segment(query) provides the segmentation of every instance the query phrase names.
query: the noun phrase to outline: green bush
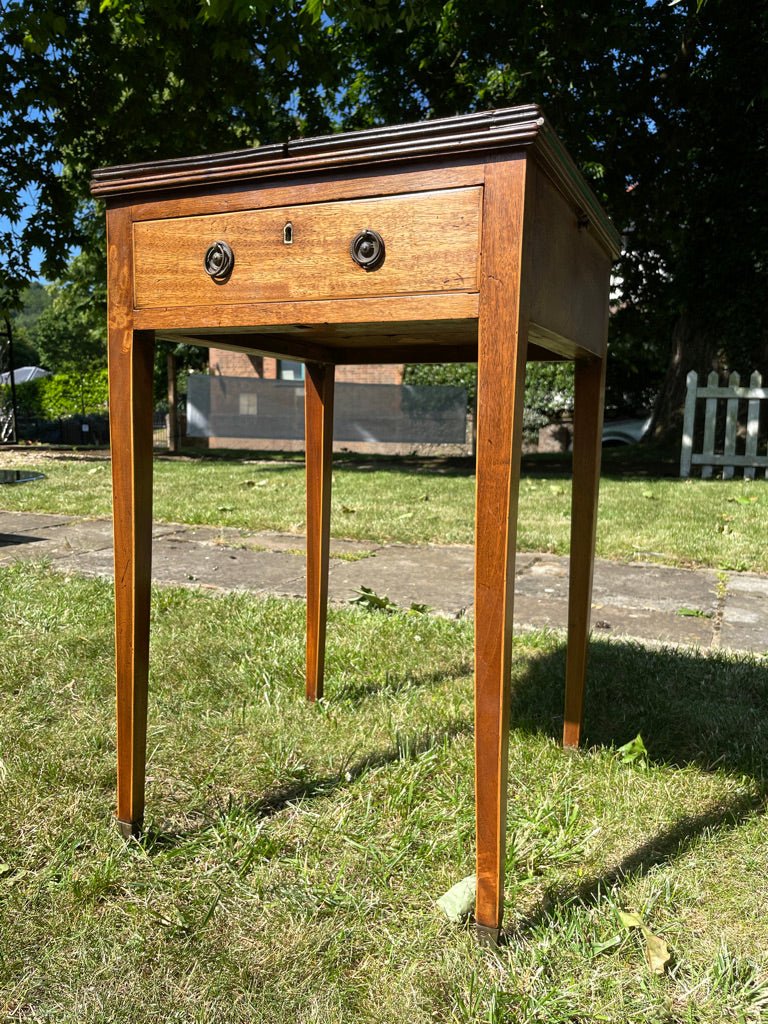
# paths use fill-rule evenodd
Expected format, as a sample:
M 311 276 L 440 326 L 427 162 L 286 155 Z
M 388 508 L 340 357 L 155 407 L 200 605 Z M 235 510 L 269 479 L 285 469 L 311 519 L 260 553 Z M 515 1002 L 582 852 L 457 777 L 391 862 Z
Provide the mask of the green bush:
M 48 420 L 104 411 L 108 406 L 107 370 L 101 369 L 82 374 L 72 373 L 62 373 L 17 385 L 16 390 L 18 412 L 20 416 Z M 0 386 L 0 401 L 3 405 L 10 403 L 10 386 Z
M 536 362 L 528 364 L 526 371 L 526 380 L 524 404 L 525 408 L 540 414 L 548 421 L 556 418 L 563 413 L 572 411 L 574 402 L 574 362 Z
M 471 405 L 476 394 L 477 384 L 477 374 L 476 363 L 452 363 L 450 364 L 406 364 L 402 383 L 413 385 L 428 386 L 442 385 L 455 386 L 462 386 L 466 388 L 468 405 Z
M 542 425 L 573 409 L 573 391 L 574 387 L 573 364 L 568 362 L 547 362 L 543 363 L 529 363 L 527 367 L 524 405 L 527 418 L 534 417 L 538 424 Z M 410 364 L 405 367 L 404 383 L 419 385 L 450 385 L 466 387 L 468 403 L 472 404 L 477 388 L 477 368 L 475 363 L 458 363 L 454 364 Z

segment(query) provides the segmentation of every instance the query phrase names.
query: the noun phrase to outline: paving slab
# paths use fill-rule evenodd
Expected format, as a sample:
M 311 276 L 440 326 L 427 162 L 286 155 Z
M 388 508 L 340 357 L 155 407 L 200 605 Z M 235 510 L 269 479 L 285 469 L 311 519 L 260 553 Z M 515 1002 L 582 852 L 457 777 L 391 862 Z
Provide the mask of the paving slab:
M 750 650 L 762 654 L 768 653 L 768 577 L 745 573 L 728 573 L 726 579 L 726 600 L 724 604 L 720 634 L 720 643 L 723 647 L 738 650 Z
M 10 534 L 17 533 L 39 532 L 55 527 L 83 521 L 66 515 L 34 514 L 0 511 L 0 537 Z
M 284 551 L 294 554 L 306 555 L 306 541 L 304 535 L 266 531 L 254 531 L 236 528 L 200 526 L 188 526 L 181 524 L 167 524 L 167 532 L 165 536 L 207 545 L 257 551 Z M 332 538 L 330 544 L 331 556 L 342 556 L 348 554 L 360 556 L 367 555 L 381 546 L 378 542 L 366 542 Z M 153 530 L 153 536 L 160 535 Z
M 595 563 L 595 573 L 593 585 L 593 606 L 610 605 L 622 607 L 675 612 L 682 608 L 699 610 L 705 615 L 714 616 L 717 608 L 717 573 L 709 570 L 683 570 L 644 563 L 618 563 L 598 559 Z M 567 599 L 569 560 L 565 557 L 543 554 L 537 556 L 520 578 L 517 589 L 520 594 L 548 594 L 554 599 Z
M 171 544 L 153 545 L 152 580 L 157 584 L 205 587 L 231 591 L 249 591 L 257 594 L 293 597 L 305 597 L 304 559 L 298 556 L 280 552 L 255 552 L 205 549 L 202 545 L 181 543 L 176 545 Z M 79 553 L 77 560 L 58 560 L 55 567 L 95 576 L 113 577 L 113 560 L 111 548 Z
M 466 614 L 473 601 L 473 548 L 462 546 L 448 547 L 393 544 L 378 548 L 373 557 L 353 562 L 332 562 L 329 573 L 329 596 L 332 601 L 349 602 L 357 596 L 363 586 L 374 590 L 378 595 L 387 597 L 401 607 L 407 608 L 412 604 L 424 604 L 443 614 L 454 616 Z
M 768 653 L 768 576 L 670 568 L 648 563 L 625 564 L 596 560 L 594 576 L 592 625 L 596 635 L 600 635 Z M 181 524 L 157 524 L 153 531 L 153 580 L 159 583 L 299 597 L 305 596 L 304 536 Z M 329 586 L 330 601 L 347 604 L 364 586 L 406 608 L 413 603 L 427 605 L 436 613 L 452 616 L 472 615 L 474 551 L 471 546 L 379 544 L 373 542 L 332 540 Z M 111 521 L 104 519 L 79 520 L 73 517 L 0 512 L 0 565 L 15 561 L 48 558 L 57 570 L 109 577 L 113 574 Z M 545 553 L 521 553 L 516 558 L 515 617 L 517 628 L 566 628 L 569 559 Z

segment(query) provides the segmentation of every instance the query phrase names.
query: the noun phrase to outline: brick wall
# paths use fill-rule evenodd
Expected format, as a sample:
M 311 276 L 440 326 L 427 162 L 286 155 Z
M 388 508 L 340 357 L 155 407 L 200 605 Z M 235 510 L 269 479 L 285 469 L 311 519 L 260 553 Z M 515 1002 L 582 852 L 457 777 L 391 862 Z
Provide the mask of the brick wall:
M 245 353 L 211 348 L 209 352 L 209 364 L 211 373 L 222 376 L 259 377 L 266 379 L 277 379 L 277 361 L 274 357 L 249 355 Z M 336 367 L 336 378 L 338 382 L 394 384 L 402 384 L 405 364 L 388 364 L 384 365 L 349 365 Z M 208 439 L 208 448 L 252 449 L 279 451 L 303 451 L 303 441 L 284 441 L 249 439 L 234 439 L 219 437 Z M 409 454 L 419 446 L 390 443 L 346 442 L 334 444 L 334 451 L 352 451 L 370 454 L 374 453 L 391 454 Z
M 261 377 L 265 376 L 265 363 L 270 361 L 273 365 L 276 360 L 268 360 L 264 357 L 253 355 L 246 353 L 210 348 L 209 353 L 209 367 L 212 374 L 223 376 Z
M 343 382 L 374 384 L 399 384 L 403 383 L 404 364 L 389 364 L 385 365 L 337 365 L 335 377 L 336 381 Z
M 245 353 L 211 348 L 209 354 L 209 365 L 212 373 L 223 376 L 260 377 L 267 379 L 277 379 L 277 360 L 272 357 L 253 356 Z M 340 382 L 393 384 L 402 384 L 405 364 L 388 364 L 386 365 L 354 365 L 338 366 L 336 370 L 336 380 Z

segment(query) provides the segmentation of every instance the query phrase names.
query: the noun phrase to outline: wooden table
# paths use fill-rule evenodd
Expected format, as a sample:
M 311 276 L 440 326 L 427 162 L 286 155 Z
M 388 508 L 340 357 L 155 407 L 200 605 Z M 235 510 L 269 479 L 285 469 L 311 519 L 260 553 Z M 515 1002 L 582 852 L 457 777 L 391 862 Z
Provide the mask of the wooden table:
M 475 595 L 475 704 L 477 871 L 476 921 L 483 937 L 497 939 L 502 919 L 515 546 L 525 360 L 575 359 L 572 528 L 564 744 L 579 742 L 589 626 L 601 435 L 610 267 L 619 250 L 619 237 L 537 107 L 525 106 L 442 120 L 293 142 L 237 152 L 105 169 L 95 172 L 91 191 L 107 203 L 109 306 L 109 363 L 115 546 L 118 785 L 117 818 L 126 837 L 140 831 L 144 809 L 151 550 L 153 345 L 155 337 L 267 354 L 305 361 L 307 512 L 307 698 L 322 695 L 328 575 L 334 370 L 335 364 L 478 361 Z

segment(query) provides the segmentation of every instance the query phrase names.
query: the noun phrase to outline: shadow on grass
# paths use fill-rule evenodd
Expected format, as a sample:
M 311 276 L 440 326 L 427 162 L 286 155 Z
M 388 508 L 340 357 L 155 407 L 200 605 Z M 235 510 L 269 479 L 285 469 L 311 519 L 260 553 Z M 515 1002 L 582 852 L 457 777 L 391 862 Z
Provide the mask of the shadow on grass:
M 641 733 L 651 761 L 676 766 L 693 764 L 707 771 L 722 767 L 763 781 L 768 771 L 768 659 L 711 652 L 703 656 L 685 648 L 653 649 L 631 641 L 592 640 L 590 647 L 582 747 L 619 746 Z M 560 739 L 562 733 L 565 662 L 565 646 L 533 659 L 514 689 L 512 701 L 512 726 Z
M 575 882 L 546 889 L 538 904 L 522 919 L 504 933 L 507 940 L 516 935 L 521 936 L 546 922 L 558 908 L 574 903 L 587 907 L 596 905 L 607 889 L 636 877 L 641 877 L 660 865 L 676 860 L 703 839 L 711 837 L 713 832 L 723 833 L 734 829 L 754 817 L 765 814 L 768 801 L 766 793 L 756 794 L 744 794 L 725 803 L 716 804 L 697 815 L 684 817 L 650 838 L 616 864 L 609 867 L 601 874 Z
M 299 780 L 274 788 L 259 796 L 230 802 L 227 808 L 209 821 L 189 829 L 174 831 L 149 827 L 143 832 L 140 841 L 148 853 L 159 852 L 182 844 L 220 824 L 222 819 L 233 814 L 258 819 L 269 818 L 300 801 L 327 797 L 342 788 L 350 785 L 371 770 L 402 762 L 414 760 L 430 750 L 473 732 L 473 722 L 468 718 L 457 718 L 446 727 L 436 730 L 426 729 L 415 735 L 401 734 L 391 746 L 370 752 L 356 760 L 344 764 L 338 771 L 328 775 Z
M 523 934 L 546 922 L 556 908 L 572 903 L 594 905 L 608 888 L 629 878 L 644 875 L 660 864 L 674 861 L 714 831 L 727 832 L 768 809 L 768 714 L 768 665 L 759 659 L 714 653 L 703 656 L 686 649 L 650 649 L 636 643 L 595 641 L 591 644 L 582 746 L 587 748 L 619 746 L 641 733 L 651 763 L 678 766 L 693 765 L 705 771 L 719 769 L 751 777 L 756 784 L 752 792 L 708 806 L 696 815 L 684 817 L 649 838 L 620 861 L 592 877 L 568 882 L 546 890 L 538 904 L 506 935 Z M 512 727 L 561 739 L 565 664 L 565 646 L 534 660 L 513 690 Z
M 361 473 L 381 471 L 412 475 L 467 477 L 475 474 L 475 462 L 473 457 L 463 456 L 378 455 L 343 452 L 333 454 L 334 467 Z M 645 443 L 604 448 L 602 455 L 602 475 L 608 477 L 653 479 L 679 476 L 679 450 L 655 443 Z M 272 463 L 274 467 L 296 468 L 303 465 L 303 454 L 233 450 L 226 450 L 197 452 L 191 449 L 185 450 L 182 457 L 188 461 L 225 462 L 234 463 L 245 460 Z M 524 476 L 570 477 L 572 465 L 571 452 L 525 454 L 522 459 L 522 472 Z M 167 461 L 179 461 L 179 456 L 169 455 Z
M 594 641 L 591 648 L 584 735 L 585 748 L 617 747 L 641 733 L 652 763 L 681 767 L 692 764 L 704 771 L 722 770 L 749 776 L 756 782 L 751 792 L 718 802 L 686 816 L 645 839 L 635 850 L 589 878 L 575 876 L 547 889 L 537 905 L 507 934 L 523 936 L 547 920 L 556 908 L 575 903 L 594 905 L 606 889 L 677 859 L 714 831 L 726 832 L 766 812 L 768 753 L 768 667 L 758 659 L 730 657 L 719 653 L 700 655 L 685 649 L 651 649 L 632 642 Z M 460 717 L 442 728 L 400 737 L 385 749 L 372 750 L 327 775 L 295 780 L 254 797 L 236 801 L 217 813 L 211 809 L 208 821 L 185 831 L 148 830 L 142 841 L 149 853 L 180 845 L 216 827 L 229 815 L 270 818 L 296 802 L 327 797 L 375 769 L 417 758 L 431 749 L 472 733 L 472 719 Z M 561 646 L 535 656 L 515 683 L 512 701 L 512 725 L 516 730 L 561 739 L 565 647 Z M 359 703 L 384 691 L 394 692 L 417 685 L 429 687 L 457 674 L 446 669 L 417 677 L 397 676 L 381 684 L 353 686 L 335 697 Z
M 339 687 L 333 687 L 327 698 L 330 703 L 343 702 L 352 707 L 358 706 L 367 699 L 382 696 L 393 696 L 416 689 L 432 689 L 446 682 L 471 675 L 472 671 L 472 663 L 466 660 L 460 660 L 453 664 L 430 671 L 417 673 L 402 673 L 386 672 L 384 679 L 366 680 L 358 682 L 348 681 Z

